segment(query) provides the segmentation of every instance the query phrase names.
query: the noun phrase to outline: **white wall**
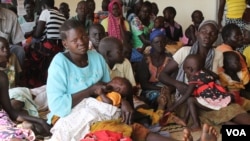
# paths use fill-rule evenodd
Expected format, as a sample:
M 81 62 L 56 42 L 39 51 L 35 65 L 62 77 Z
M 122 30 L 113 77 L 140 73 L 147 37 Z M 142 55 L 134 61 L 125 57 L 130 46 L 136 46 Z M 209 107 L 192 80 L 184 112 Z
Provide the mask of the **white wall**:
M 205 19 L 206 20 L 210 19 L 213 20 L 217 20 L 217 0 L 148 0 L 152 2 L 154 2 L 153 1 L 157 3 L 159 8 L 159 14 L 157 15 L 162 15 L 162 12 L 164 8 L 168 6 L 172 6 L 175 7 L 176 11 L 177 11 L 176 20 L 179 23 L 183 26 L 183 30 L 184 30 L 192 23 L 191 18 L 191 13 L 195 10 L 200 10 L 203 12 Z M 58 5 L 62 2 L 67 2 L 70 6 L 70 15 L 73 16 L 76 14 L 75 11 L 77 3 L 81 0 L 55 0 L 55 6 L 60 6 Z M 95 0 L 96 4 L 96 11 L 102 10 L 101 9 L 101 1 L 103 0 Z

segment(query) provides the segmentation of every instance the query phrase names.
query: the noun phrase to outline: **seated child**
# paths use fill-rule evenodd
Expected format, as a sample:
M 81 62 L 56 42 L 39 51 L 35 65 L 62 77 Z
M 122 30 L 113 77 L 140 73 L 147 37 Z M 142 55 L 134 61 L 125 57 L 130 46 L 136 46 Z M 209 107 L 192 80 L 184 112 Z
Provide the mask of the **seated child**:
M 198 29 L 199 26 L 204 19 L 203 14 L 200 10 L 197 10 L 193 11 L 193 12 L 191 16 L 193 24 L 192 24 L 186 29 L 185 34 L 185 35 L 188 39 L 188 44 L 186 45 L 191 46 L 192 46 L 196 40 L 196 33 Z
M 162 16 L 157 16 L 155 20 L 154 21 L 154 29 L 153 27 L 152 31 L 156 29 L 162 29 L 162 27 L 165 31 L 164 26 L 164 17 Z
M 167 111 L 171 112 L 178 106 L 186 101 L 188 102 L 189 107 L 187 111 L 188 112 L 190 112 L 193 121 L 193 125 L 191 126 L 191 130 L 196 131 L 194 130 L 198 130 L 201 128 L 198 115 L 196 111 L 196 107 L 197 108 L 203 107 L 204 109 L 211 110 L 219 110 L 219 109 L 227 106 L 231 101 L 231 95 L 228 93 L 226 91 L 223 87 L 215 83 L 217 77 L 216 74 L 208 70 L 203 69 L 204 67 L 204 62 L 199 55 L 191 54 L 189 55 L 188 55 L 184 61 L 183 68 L 185 73 L 188 80 L 188 87 L 186 91 L 180 99 L 167 109 Z
M 17 87 L 19 83 L 19 75 L 22 70 L 18 61 L 15 55 L 16 54 L 11 54 L 9 49 L 9 45 L 8 41 L 4 38 L 0 36 L 0 58 L 4 58 L 6 57 L 9 59 L 0 63 L 0 69 L 4 71 L 7 74 L 9 82 L 9 95 L 12 107 L 16 110 L 21 111 L 27 114 L 32 116 L 39 117 L 38 110 L 47 110 L 47 102 L 45 86 L 42 86 L 37 88 L 31 89 L 24 87 Z
M 222 86 L 226 87 L 227 90 L 234 95 L 235 102 L 242 106 L 246 111 L 249 111 L 250 109 L 250 100 L 240 96 L 240 91 L 243 89 L 245 89 L 245 85 L 249 82 L 249 77 L 245 77 L 249 75 L 241 72 L 242 67 L 240 62 L 240 58 L 238 54 L 235 52 L 233 51 L 223 52 L 224 59 L 223 64 L 224 72 L 220 72 L 219 75 L 220 81 Z
M 181 40 L 180 39 L 184 36 L 183 35 L 182 26 L 178 23 L 175 21 L 175 17 L 177 13 L 175 8 L 170 6 L 168 7 L 167 7 L 163 10 L 163 14 L 165 19 L 165 24 L 164 26 L 166 31 L 166 35 L 168 38 L 169 39 L 176 42 Z
M 0 65 L 0 69 L 4 71 L 7 75 L 9 80 L 9 88 L 11 88 L 16 87 L 19 83 L 19 75 L 22 71 L 21 67 L 18 60 L 17 59 L 16 55 L 12 53 L 10 53 L 10 49 L 8 41 L 5 38 L 1 37 L 0 38 L 0 57 L 4 57 L 2 58 L 8 57 L 8 60 L 1 63 Z

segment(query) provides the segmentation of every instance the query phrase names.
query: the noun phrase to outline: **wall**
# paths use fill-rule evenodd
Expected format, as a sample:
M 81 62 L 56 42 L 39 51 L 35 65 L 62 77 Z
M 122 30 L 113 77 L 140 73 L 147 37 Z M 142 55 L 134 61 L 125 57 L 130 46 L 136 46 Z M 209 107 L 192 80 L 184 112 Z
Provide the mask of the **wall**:
M 176 17 L 176 21 L 182 25 L 184 30 L 192 23 L 191 18 L 191 13 L 195 10 L 200 10 L 203 12 L 205 19 L 209 20 L 207 19 L 217 20 L 217 0 L 148 0 L 153 2 L 153 1 L 157 3 L 159 7 L 159 14 L 157 15 L 162 15 L 162 12 L 164 8 L 168 6 L 172 6 L 176 8 L 177 13 Z M 70 0 L 70 2 L 66 0 L 55 0 L 55 5 L 58 6 L 61 2 L 65 2 L 69 3 L 70 7 L 70 15 L 73 16 L 77 13 L 75 13 L 76 6 L 79 0 Z M 103 0 L 95 0 L 96 4 L 96 11 L 102 10 L 101 9 L 101 1 Z

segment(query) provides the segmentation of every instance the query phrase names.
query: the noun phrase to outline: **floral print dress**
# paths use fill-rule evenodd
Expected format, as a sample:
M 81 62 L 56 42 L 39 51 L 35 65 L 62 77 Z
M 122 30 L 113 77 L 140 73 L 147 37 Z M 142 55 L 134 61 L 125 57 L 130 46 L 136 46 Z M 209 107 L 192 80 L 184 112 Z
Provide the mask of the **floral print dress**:
M 12 121 L 8 115 L 4 110 L 0 110 L 0 140 L 3 141 L 8 141 L 12 139 L 13 138 L 21 139 L 29 141 L 33 141 L 35 140 L 35 136 L 34 132 L 28 129 L 24 129 L 16 127 L 16 124 L 13 122 Z
M 205 72 L 201 70 L 201 71 L 198 72 L 190 79 L 189 84 L 195 84 L 196 86 L 196 88 L 193 94 L 196 98 L 199 103 L 204 106 L 214 110 L 218 110 L 222 108 L 227 106 L 231 101 L 231 97 L 224 88 L 220 85 L 216 83 L 214 77 L 208 73 Z

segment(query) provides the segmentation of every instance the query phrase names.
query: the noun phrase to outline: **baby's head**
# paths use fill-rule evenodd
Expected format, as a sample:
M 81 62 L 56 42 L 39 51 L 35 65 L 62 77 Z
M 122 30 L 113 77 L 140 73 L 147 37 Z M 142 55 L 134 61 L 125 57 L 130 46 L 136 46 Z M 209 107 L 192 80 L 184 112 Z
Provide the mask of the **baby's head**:
M 242 68 L 240 60 L 240 58 L 239 54 L 238 54 L 234 51 L 226 51 L 228 52 L 224 52 L 223 55 L 224 59 L 223 57 L 223 67 L 226 71 L 230 72 L 234 72 L 235 73 L 239 72 Z
M 154 28 L 164 28 L 164 17 L 162 16 L 157 16 L 155 20 L 154 21 Z
M 2 37 L 0 37 L 0 61 L 2 62 L 3 61 L 7 61 L 10 55 L 10 50 L 8 41 L 4 38 Z
M 201 57 L 200 55 L 196 54 L 191 54 L 187 56 L 184 61 L 183 65 L 183 69 L 186 74 L 188 79 L 191 77 L 189 76 L 192 76 L 197 72 L 203 69 L 204 65 L 204 61 Z
M 132 85 L 128 79 L 121 77 L 114 77 L 107 85 L 108 87 L 112 87 L 113 91 L 120 93 L 122 97 L 126 97 L 132 94 L 133 93 L 133 89 Z

